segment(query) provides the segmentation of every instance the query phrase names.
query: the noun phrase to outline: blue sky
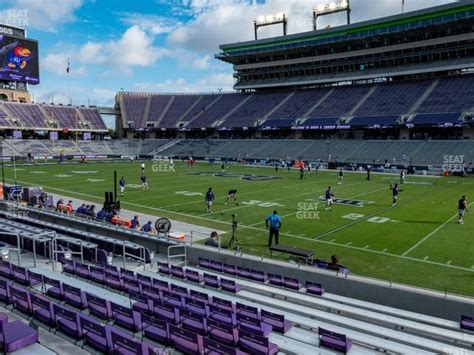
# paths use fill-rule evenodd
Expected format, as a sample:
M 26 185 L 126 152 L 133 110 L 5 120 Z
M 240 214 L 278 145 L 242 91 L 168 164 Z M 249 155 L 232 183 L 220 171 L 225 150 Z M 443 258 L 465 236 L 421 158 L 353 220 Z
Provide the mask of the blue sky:
M 216 91 L 218 87 L 231 91 L 233 83 L 231 67 L 212 58 L 218 51 L 219 44 L 252 39 L 253 33 L 252 20 L 258 16 L 284 12 L 289 15 L 289 34 L 311 29 L 311 8 L 326 0 L 103 0 L 0 0 L 0 22 L 27 28 L 29 37 L 39 40 L 41 84 L 29 87 L 36 102 L 67 103 L 67 57 L 71 61 L 70 84 L 73 104 L 113 105 L 115 93 L 121 89 L 128 91 L 174 92 L 203 92 Z M 401 9 L 401 0 L 352 0 L 354 22 L 399 13 Z M 406 0 L 406 11 L 452 2 L 452 0 Z M 340 14 L 322 19 L 321 26 L 343 24 L 344 15 Z M 261 34 L 266 37 L 279 34 L 280 28 L 265 28 Z

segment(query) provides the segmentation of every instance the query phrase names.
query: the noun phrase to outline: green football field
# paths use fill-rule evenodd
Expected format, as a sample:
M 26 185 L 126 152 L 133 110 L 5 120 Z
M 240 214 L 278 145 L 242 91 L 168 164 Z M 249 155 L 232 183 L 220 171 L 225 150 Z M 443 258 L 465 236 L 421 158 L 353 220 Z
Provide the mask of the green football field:
M 225 174 L 221 174 L 220 165 L 199 164 L 193 168 L 186 167 L 181 161 L 176 161 L 176 172 L 169 172 L 166 165 L 148 162 L 146 168 L 150 189 L 147 193 L 140 188 L 140 168 L 138 163 L 100 163 L 22 166 L 17 167 L 18 184 L 41 186 L 50 192 L 102 203 L 105 191 L 112 191 L 114 170 L 126 179 L 127 185 L 126 195 L 121 200 L 122 208 L 170 218 L 213 228 L 227 232 L 221 237 L 224 245 L 230 236 L 232 214 L 236 214 L 238 222 L 237 236 L 243 252 L 267 256 L 268 233 L 265 227 L 265 219 L 275 208 L 283 219 L 280 243 L 314 250 L 316 258 L 328 260 L 332 254 L 340 255 L 340 263 L 348 267 L 352 273 L 460 294 L 474 296 L 474 211 L 466 214 L 464 226 L 457 224 L 457 203 L 460 197 L 473 191 L 474 179 L 467 178 L 408 177 L 396 207 L 391 207 L 390 183 L 397 182 L 399 177 L 373 173 L 371 181 L 367 182 L 365 173 L 345 173 L 343 184 L 338 184 L 337 171 L 306 174 L 306 178 L 300 181 L 298 171 L 282 169 L 275 173 L 274 169 L 230 165 Z M 321 197 L 330 184 L 338 201 L 331 211 L 326 211 Z M 212 213 L 205 213 L 204 195 L 209 187 L 213 187 L 216 197 Z M 233 204 L 223 205 L 229 188 L 237 188 L 240 207 Z M 8 182 L 12 181 L 14 175 L 12 167 L 7 167 L 4 172 Z

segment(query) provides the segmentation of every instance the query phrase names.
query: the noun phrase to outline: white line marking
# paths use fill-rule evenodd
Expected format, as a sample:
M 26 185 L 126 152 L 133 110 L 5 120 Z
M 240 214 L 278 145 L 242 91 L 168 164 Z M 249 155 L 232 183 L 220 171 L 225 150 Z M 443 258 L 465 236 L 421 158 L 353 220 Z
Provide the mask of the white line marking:
M 406 256 L 408 254 L 424 242 L 431 237 L 437 233 L 437 232 L 443 228 L 454 219 L 459 215 L 457 214 L 456 214 L 451 217 L 445 222 L 439 226 L 434 230 L 418 242 L 402 254 L 402 256 Z M 473 203 L 472 201 L 470 205 L 469 203 L 469 208 Z
M 382 250 L 382 253 L 388 252 L 386 251 L 389 249 L 386 249 Z
M 332 243 L 336 241 L 336 239 L 332 239 L 332 240 L 328 242 L 331 243 Z
M 426 256 L 422 259 L 425 261 L 429 259 L 429 256 Z
M 348 246 L 352 245 L 352 242 L 349 242 L 345 245 Z
M 366 245 L 366 247 L 365 245 L 363 249 L 368 249 L 369 247 L 369 245 Z
M 445 264 L 450 265 L 451 265 L 452 261 L 450 260 Z

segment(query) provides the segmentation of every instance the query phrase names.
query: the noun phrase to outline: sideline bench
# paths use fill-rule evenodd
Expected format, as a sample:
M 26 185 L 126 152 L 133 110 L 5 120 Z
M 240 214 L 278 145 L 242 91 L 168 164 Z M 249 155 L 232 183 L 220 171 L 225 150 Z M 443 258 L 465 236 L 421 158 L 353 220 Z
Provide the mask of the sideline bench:
M 284 253 L 300 257 L 304 259 L 305 259 L 306 264 L 312 264 L 313 262 L 314 255 L 314 251 L 305 249 L 298 248 L 290 246 L 279 244 L 274 244 L 269 247 L 270 253 L 271 258 L 273 254 L 273 252 L 277 252 Z

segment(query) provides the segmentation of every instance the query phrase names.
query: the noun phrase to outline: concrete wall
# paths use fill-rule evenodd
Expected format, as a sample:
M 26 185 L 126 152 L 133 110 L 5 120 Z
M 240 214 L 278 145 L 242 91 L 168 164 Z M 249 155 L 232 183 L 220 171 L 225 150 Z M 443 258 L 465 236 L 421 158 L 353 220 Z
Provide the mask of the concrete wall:
M 197 264 L 200 257 L 248 268 L 297 278 L 302 282 L 309 281 L 318 282 L 324 285 L 326 292 L 393 307 L 451 320 L 459 321 L 461 314 L 472 314 L 474 309 L 474 299 L 411 287 L 352 275 L 347 276 L 330 271 L 295 265 L 284 262 L 260 258 L 248 255 L 240 256 L 225 250 L 219 251 L 201 246 L 192 246 L 187 249 L 188 263 Z

